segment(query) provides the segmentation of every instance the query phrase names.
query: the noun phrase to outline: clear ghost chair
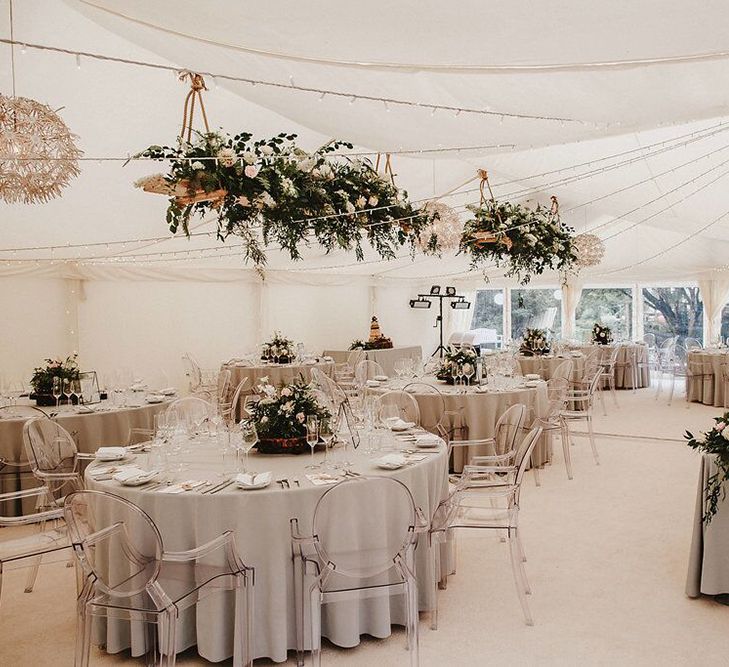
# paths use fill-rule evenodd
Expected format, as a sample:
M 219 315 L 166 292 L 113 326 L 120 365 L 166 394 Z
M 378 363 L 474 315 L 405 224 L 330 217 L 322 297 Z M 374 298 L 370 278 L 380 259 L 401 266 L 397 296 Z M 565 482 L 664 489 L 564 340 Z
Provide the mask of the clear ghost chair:
M 441 572 L 439 547 L 451 532 L 460 528 L 494 530 L 506 534 L 514 580 L 526 624 L 533 625 L 533 620 L 526 597 L 531 591 L 524 566 L 526 559 L 519 532 L 520 493 L 524 475 L 535 447 L 542 433 L 541 427 L 534 427 L 523 436 L 517 448 L 510 474 L 504 477 L 493 478 L 503 471 L 502 467 L 471 465 L 465 467 L 460 481 L 448 498 L 442 502 L 432 519 L 429 531 L 431 554 L 434 560 L 432 568 L 432 593 L 435 597 L 435 607 L 431 613 L 431 626 L 437 627 L 437 590 Z
M 358 363 L 366 359 L 366 354 L 365 350 L 360 349 L 356 349 L 349 352 L 346 362 L 335 365 L 335 374 L 338 382 L 346 384 L 352 382 L 354 378 L 355 369 Z
M 671 377 L 675 359 L 675 350 L 677 341 L 677 337 L 673 336 L 664 340 L 656 350 L 656 357 L 658 377 L 656 396 L 657 401 L 662 391 L 664 377 L 667 375 Z
M 676 344 L 670 370 L 671 386 L 669 393 L 668 405 L 671 405 L 675 391 L 677 381 L 683 380 L 686 394 L 686 408 L 690 408 L 691 390 L 695 387 L 700 391 L 702 396 L 713 391 L 713 384 L 714 374 L 713 367 L 709 359 L 702 355 L 693 358 L 689 357 L 688 351 L 682 346 Z
M 516 442 L 524 426 L 528 411 L 526 405 L 518 403 L 508 408 L 499 418 L 494 429 L 494 437 L 490 438 L 452 441 L 449 444 L 449 456 L 455 447 L 486 447 L 490 453 L 486 455 L 479 455 L 471 457 L 469 464 L 499 465 L 507 467 L 513 465 L 513 461 L 516 454 Z
M 599 466 L 599 457 L 596 446 L 592 422 L 594 399 L 596 393 L 602 380 L 602 367 L 597 367 L 588 371 L 581 381 L 581 386 L 573 388 L 567 393 L 566 400 L 567 407 L 561 411 L 560 416 L 565 427 L 566 439 L 571 442 L 571 436 L 569 428 L 570 423 L 580 421 L 586 422 L 591 446 L 595 463 Z
M 223 367 L 219 372 L 217 378 L 217 390 L 215 396 L 218 406 L 223 406 L 228 401 L 231 388 L 231 370 Z
M 159 652 L 159 665 L 175 666 L 177 646 L 176 627 L 195 618 L 188 610 L 208 595 L 234 590 L 235 597 L 233 664 L 237 667 L 252 665 L 252 615 L 254 570 L 244 564 L 237 552 L 232 531 L 227 531 L 204 545 L 182 552 L 165 552 L 159 530 L 151 518 L 141 509 L 125 499 L 101 491 L 82 491 L 69 494 L 64 507 L 66 521 L 76 557 L 84 577 L 84 584 L 78 596 L 78 617 L 75 664 L 79 667 L 88 666 L 92 636 L 92 620 L 96 615 L 115 621 L 141 622 L 147 625 L 142 645 L 149 658 L 155 661 Z
M 355 368 L 355 383 L 360 387 L 366 386 L 366 380 L 371 380 L 378 376 L 387 376 L 381 365 L 377 362 L 369 360 L 365 360 L 358 363 Z
M 310 535 L 302 535 L 296 518 L 291 520 L 292 539 L 295 556 L 297 651 L 298 663 L 303 665 L 305 604 L 308 599 L 312 661 L 315 666 L 321 665 L 321 608 L 324 603 L 402 593 L 405 597 L 407 640 L 411 666 L 419 665 L 418 616 L 418 598 L 414 554 L 418 534 L 427 530 L 427 521 L 416 507 L 411 493 L 403 483 L 392 477 L 361 477 L 338 482 L 322 495 L 315 508 Z M 368 512 L 343 517 L 343 510 L 362 498 L 367 498 Z
M 573 369 L 573 364 L 572 360 L 567 359 L 556 366 L 553 373 L 551 375 L 550 379 L 563 379 L 568 381 L 571 380 Z
M 52 560 L 67 560 L 67 554 L 62 553 L 71 546 L 63 522 L 63 509 L 57 506 L 49 487 L 42 486 L 30 489 L 0 494 L 0 528 L 33 525 L 38 525 L 38 532 L 28 534 L 18 538 L 0 540 L 0 595 L 2 590 L 2 575 L 10 569 L 29 567 L 25 589 L 28 594 L 33 590 L 41 561 L 45 557 L 58 554 L 61 558 Z M 35 499 L 35 511 L 18 515 L 5 515 L 9 504 Z
M 540 426 L 545 433 L 559 432 L 562 446 L 567 475 L 569 480 L 573 480 L 569 440 L 567 435 L 566 424 L 562 417 L 562 411 L 567 409 L 567 397 L 569 390 L 569 382 L 561 377 L 553 377 L 547 382 L 548 388 L 548 404 L 545 416 L 537 416 L 531 426 Z
M 215 408 L 211 403 L 195 396 L 189 396 L 177 399 L 168 406 L 166 413 L 168 416 L 172 414 L 177 415 L 178 423 L 186 424 L 191 424 L 198 428 L 209 419 L 215 415 Z
M 442 392 L 436 387 L 430 384 L 423 382 L 411 382 L 406 385 L 403 390 L 414 397 L 415 394 L 423 396 L 424 401 L 434 400 L 436 404 L 434 410 L 421 410 L 419 423 L 422 428 L 443 438 L 447 445 L 450 439 L 450 435 L 446 426 L 449 417 L 449 413 L 446 409 L 446 402 Z
M 686 337 L 683 342 L 683 346 L 687 351 L 698 350 L 703 349 L 703 345 L 697 338 L 691 337 Z
M 615 406 L 619 408 L 617 399 L 616 388 L 615 374 L 618 356 L 621 349 L 621 345 L 615 344 L 611 346 L 601 346 L 599 362 L 602 370 L 602 381 L 600 385 L 601 391 L 606 384 L 610 390 Z M 606 415 L 604 399 L 602 402 L 603 412 Z
M 233 392 L 230 402 L 221 405 L 220 415 L 224 422 L 229 424 L 235 422 L 240 407 L 241 397 L 248 385 L 250 378 L 247 377 L 240 381 Z
M 379 409 L 387 405 L 395 406 L 400 419 L 406 422 L 410 422 L 420 426 L 420 411 L 418 403 L 412 395 L 402 390 L 390 390 L 376 398 L 376 404 Z
M 322 391 L 326 395 L 328 400 L 331 404 L 336 409 L 345 401 L 347 397 L 343 389 L 333 380 L 318 368 L 312 368 L 311 373 L 312 383 Z
M 45 417 L 36 417 L 25 422 L 23 426 L 23 440 L 26 453 L 33 474 L 42 485 L 47 485 L 56 497 L 63 492 L 80 489 L 84 486 L 79 465 L 80 460 L 91 460 L 95 458 L 94 454 L 79 453 L 75 442 L 70 434 L 56 422 Z

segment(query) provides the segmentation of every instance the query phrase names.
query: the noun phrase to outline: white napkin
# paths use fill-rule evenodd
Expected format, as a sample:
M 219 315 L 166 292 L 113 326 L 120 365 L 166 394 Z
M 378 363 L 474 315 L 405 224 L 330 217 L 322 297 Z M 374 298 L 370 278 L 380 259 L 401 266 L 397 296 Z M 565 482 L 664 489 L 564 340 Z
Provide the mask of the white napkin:
M 340 481 L 340 479 L 329 475 L 325 473 L 320 473 L 316 474 L 307 474 L 306 476 L 312 484 L 316 486 L 323 485 L 328 485 L 335 484 Z
M 379 387 L 380 385 L 380 383 L 375 380 L 368 380 L 367 379 L 366 384 L 368 387 Z
M 374 461 L 376 464 L 388 467 L 399 467 L 405 465 L 407 459 L 401 454 L 388 454 Z
M 133 463 L 120 466 L 119 465 L 99 466 L 95 466 L 88 469 L 88 474 L 94 479 L 98 479 L 104 477 L 110 477 L 111 475 L 128 467 L 132 467 Z
M 330 356 L 326 356 L 322 357 L 322 361 L 331 362 L 335 360 Z
M 146 385 L 142 383 L 136 383 L 132 385 L 131 385 L 130 389 L 133 391 L 143 391 L 146 387 Z
M 389 380 L 388 376 L 384 375 L 375 375 L 373 379 L 380 382 L 385 382 Z
M 144 479 L 150 479 L 157 473 L 154 471 L 147 471 L 137 466 L 127 466 L 112 475 L 112 479 L 123 484 Z
M 441 439 L 434 434 L 427 433 L 429 434 L 423 434 L 415 436 L 416 443 L 422 443 L 426 444 L 435 443 L 439 443 Z
M 81 405 L 74 407 L 74 411 L 79 414 L 89 414 L 94 412 L 94 409 L 88 406 Z
M 303 364 L 308 365 L 314 365 L 318 362 L 314 359 L 305 359 L 303 362 Z
M 487 393 L 491 390 L 485 385 L 479 385 L 475 387 L 475 392 L 478 393 Z
M 149 403 L 159 403 L 163 402 L 165 398 L 164 395 L 160 394 L 149 394 L 151 395 L 147 395 L 146 400 Z
M 424 460 L 428 458 L 428 456 L 426 455 L 417 455 L 409 454 L 406 458 L 408 462 L 419 462 Z
M 176 394 L 176 389 L 173 387 L 165 387 L 167 388 L 160 389 L 158 393 L 164 396 L 168 396 Z
M 96 454 L 96 458 L 113 459 L 121 459 L 126 455 L 127 451 L 125 447 L 105 446 L 97 449 Z
M 396 419 L 389 421 L 389 426 L 391 430 L 398 431 L 406 430 L 411 428 L 416 425 L 414 422 L 406 422 L 400 418 L 396 418 Z
M 240 486 L 257 486 L 270 484 L 272 477 L 272 472 L 264 472 L 262 473 L 257 473 L 253 474 L 245 473 L 239 473 L 235 479 L 235 483 Z
M 159 493 L 174 494 L 182 493 L 186 491 L 193 490 L 206 484 L 205 480 L 194 480 L 194 479 L 169 486 L 163 487 L 158 491 Z

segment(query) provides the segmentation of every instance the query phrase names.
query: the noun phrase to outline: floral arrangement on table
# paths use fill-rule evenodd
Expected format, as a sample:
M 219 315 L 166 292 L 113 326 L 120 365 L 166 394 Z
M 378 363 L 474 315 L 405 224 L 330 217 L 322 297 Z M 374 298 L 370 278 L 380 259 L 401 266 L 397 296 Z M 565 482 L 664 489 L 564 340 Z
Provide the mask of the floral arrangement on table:
M 259 436 L 258 449 L 263 453 L 300 453 L 309 449 L 306 440 L 306 417 L 314 414 L 320 419 L 331 418 L 331 412 L 318 402 L 311 385 L 306 383 L 302 378 L 291 384 L 277 388 L 268 382 L 268 377 L 263 377 L 258 383 L 256 390 L 261 399 L 250 408 L 250 419 L 255 424 Z
M 524 333 L 523 338 L 519 350 L 522 355 L 527 356 L 540 356 L 550 353 L 550 343 L 547 330 L 538 328 L 527 328 Z
M 268 361 L 276 361 L 279 363 L 291 363 L 295 358 L 297 353 L 295 343 L 290 339 L 283 336 L 280 331 L 276 331 L 271 340 L 262 345 L 262 353 L 261 358 Z
M 33 393 L 36 400 L 39 404 L 53 405 L 56 399 L 50 398 L 50 404 L 47 400 L 49 396 L 52 396 L 53 380 L 56 376 L 62 380 L 67 379 L 72 381 L 79 380 L 80 373 L 77 361 L 77 354 L 75 353 L 63 359 L 53 359 L 49 358 L 45 359 L 45 366 L 35 368 L 30 383 L 33 389 Z
M 507 266 L 506 276 L 518 278 L 521 284 L 527 284 L 533 275 L 539 275 L 548 269 L 566 272 L 577 260 L 574 244 L 574 230 L 560 222 L 557 199 L 552 196 L 552 206 L 548 208 L 538 204 L 534 209 L 522 204 L 496 201 L 491 190 L 485 170 L 478 170 L 481 178 L 482 195 L 480 204 L 467 206 L 473 217 L 466 221 L 460 245 L 461 252 L 470 253 L 474 269 L 487 262 L 493 262 L 498 267 Z M 484 197 L 484 186 L 488 186 L 491 198 Z
M 180 138 L 175 147 L 152 145 L 137 156 L 170 161 L 169 172 L 139 179 L 135 185 L 147 191 L 170 195 L 166 217 L 171 233 L 181 228 L 189 236 L 191 216 L 212 214 L 217 218 L 219 240 L 234 235 L 243 239 L 244 258 L 261 268 L 266 262 L 265 248 L 270 244 L 278 245 L 295 260 L 302 259 L 301 249 L 314 240 L 328 252 L 337 248 L 354 252 L 358 261 L 364 261 L 363 243 L 367 241 L 382 259 L 393 259 L 400 247 L 407 245 L 431 254 L 438 253 L 437 235 L 428 231 L 436 214 L 426 209 L 416 209 L 408 200 L 406 192 L 395 186 L 393 178 L 377 172 L 371 161 L 328 155 L 343 148 L 352 149 L 352 144 L 334 140 L 311 154 L 296 146 L 296 134 L 282 133 L 272 138 L 255 140 L 250 132 L 242 132 L 233 136 L 214 132 L 194 133 L 189 141 Z
M 612 343 L 613 339 L 612 332 L 610 328 L 599 323 L 595 323 L 592 328 L 591 335 L 591 340 L 592 344 L 605 345 Z
M 452 374 L 454 366 L 460 366 L 463 371 L 469 370 L 473 369 L 473 373 L 468 380 L 469 384 L 473 384 L 477 382 L 475 374 L 478 355 L 473 348 L 468 348 L 460 347 L 458 348 L 450 348 L 445 354 L 438 367 L 435 372 L 437 378 L 450 384 L 455 383 Z
M 725 412 L 722 416 L 714 418 L 715 425 L 709 432 L 705 433 L 703 439 L 699 439 L 687 430 L 685 436 L 689 447 L 716 456 L 717 472 L 709 477 L 706 489 L 706 496 L 707 508 L 702 520 L 708 525 L 717 512 L 719 502 L 726 497 L 726 488 L 724 484 L 729 482 L 729 412 Z

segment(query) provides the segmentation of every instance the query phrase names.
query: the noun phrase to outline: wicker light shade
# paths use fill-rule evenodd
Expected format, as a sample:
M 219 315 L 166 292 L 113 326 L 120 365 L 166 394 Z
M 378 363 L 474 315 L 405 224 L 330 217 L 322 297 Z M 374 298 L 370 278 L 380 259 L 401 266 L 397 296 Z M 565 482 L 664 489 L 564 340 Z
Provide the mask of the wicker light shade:
M 574 237 L 573 243 L 576 257 L 577 257 L 576 266 L 579 269 L 598 265 L 602 261 L 605 251 L 605 247 L 603 241 L 597 236 L 593 234 L 580 234 Z
M 51 108 L 32 99 L 20 97 L 9 97 L 0 95 L 0 198 L 9 203 L 42 203 L 58 196 L 71 179 L 79 174 L 78 158 L 83 154 L 74 143 L 75 137 L 62 120 Z
M 459 217 L 457 212 L 447 205 L 438 201 L 429 201 L 423 207 L 423 211 L 430 215 L 435 215 L 432 225 L 428 227 L 422 232 L 418 245 L 422 250 L 433 233 L 437 236 L 440 248 L 445 251 L 453 251 L 458 249 L 463 232 L 463 225 Z

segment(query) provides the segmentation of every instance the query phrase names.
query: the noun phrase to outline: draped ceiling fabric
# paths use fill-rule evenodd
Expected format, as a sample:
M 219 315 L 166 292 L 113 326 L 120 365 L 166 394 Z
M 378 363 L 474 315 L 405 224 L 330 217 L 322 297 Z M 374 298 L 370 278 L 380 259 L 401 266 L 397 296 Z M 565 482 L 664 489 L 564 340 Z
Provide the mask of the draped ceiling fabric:
M 309 3 L 157 0 L 66 0 L 62 3 L 26 0 L 15 4 L 15 39 L 198 70 L 361 95 L 491 110 L 493 115 L 424 109 L 301 92 L 216 78 L 205 98 L 211 126 L 269 136 L 282 130 L 299 132 L 302 146 L 313 149 L 334 137 L 350 140 L 367 151 L 478 146 L 498 147 L 394 157 L 398 183 L 416 200 L 445 192 L 472 177 L 477 167 L 488 168 L 497 197 L 546 202 L 557 194 L 565 220 L 579 231 L 591 230 L 606 239 L 606 260 L 579 276 L 584 284 L 713 279 L 729 257 L 729 198 L 729 43 L 724 2 L 683 3 L 661 0 L 603 2 L 588 12 L 580 0 L 508 3 L 466 1 L 457 6 L 435 1 Z M 153 143 L 172 143 L 179 128 L 184 90 L 172 73 L 82 58 L 78 69 L 73 56 L 28 50 L 16 58 L 18 94 L 49 102 L 78 136 L 87 157 L 126 156 Z M 161 170 L 155 163 L 86 162 L 80 177 L 58 199 L 41 206 L 2 206 L 2 248 L 88 243 L 164 236 L 166 199 L 132 189 L 134 179 Z M 68 251 L 20 251 L 12 260 L 67 257 L 78 263 L 73 272 L 108 271 L 120 278 L 141 271 L 193 279 L 239 275 L 245 267 L 232 239 L 211 259 L 197 259 L 194 250 L 220 246 L 213 236 Z M 384 262 L 369 253 L 362 264 L 339 252 L 326 255 L 312 247 L 297 264 L 275 251 L 270 254 L 270 275 L 320 283 L 356 276 L 373 284 L 441 280 L 472 287 L 483 283 L 482 271 L 471 272 L 466 257 L 413 258 L 404 250 L 396 261 Z M 5 263 L 9 254 L 0 252 L 0 275 L 64 273 L 64 265 Z M 110 265 L 105 256 L 193 250 L 176 258 L 153 256 L 131 268 Z M 454 206 L 477 201 L 476 182 L 447 200 Z M 498 268 L 486 270 L 493 285 L 507 284 Z M 2 67 L 0 90 L 9 90 L 10 72 Z M 2 11 L 0 34 L 9 37 L 7 11 Z M 214 230 L 214 221 L 198 222 L 200 231 Z M 511 113 L 560 119 L 512 118 Z M 551 274 L 540 281 L 555 284 L 560 278 Z

